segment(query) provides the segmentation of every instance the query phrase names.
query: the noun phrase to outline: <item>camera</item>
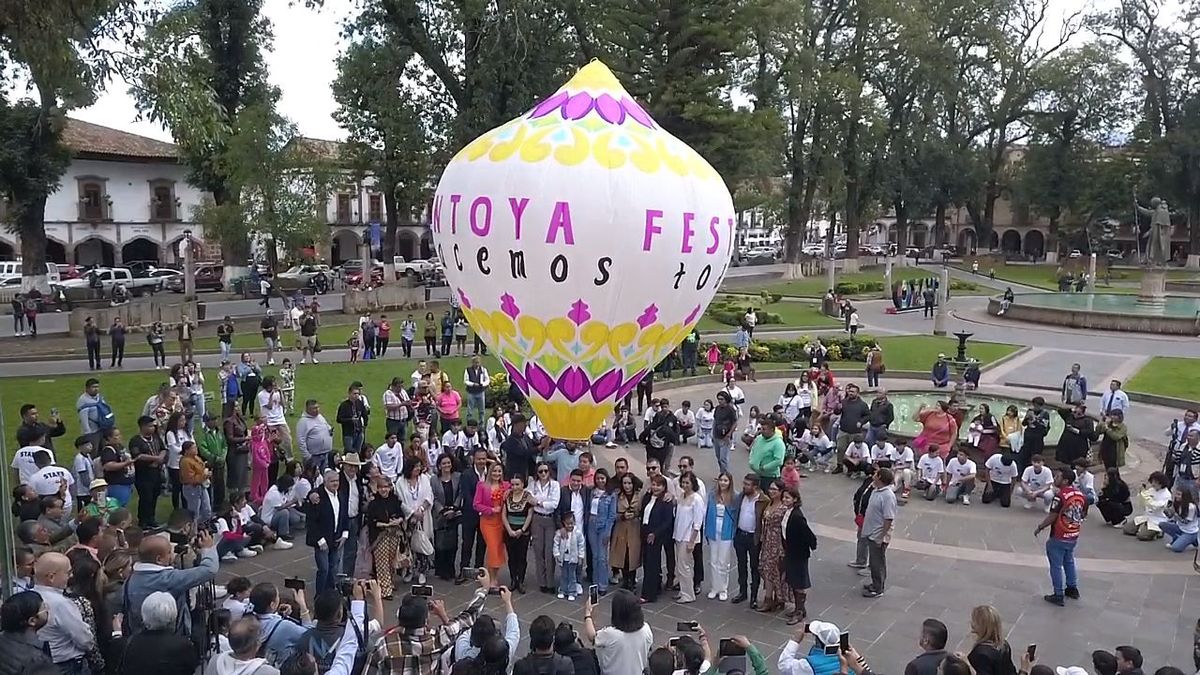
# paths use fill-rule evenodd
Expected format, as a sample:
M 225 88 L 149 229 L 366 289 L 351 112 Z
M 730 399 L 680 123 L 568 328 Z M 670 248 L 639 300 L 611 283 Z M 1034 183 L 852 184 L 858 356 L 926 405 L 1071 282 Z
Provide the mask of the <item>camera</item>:
M 415 597 L 433 597 L 433 586 L 429 585 L 413 585 L 410 589 L 411 595 Z
M 336 589 L 341 596 L 348 598 L 352 596 L 354 587 L 356 580 L 344 574 L 336 576 Z
M 684 622 L 677 622 L 676 630 L 680 632 L 695 632 L 699 630 L 699 622 L 695 621 L 688 621 Z

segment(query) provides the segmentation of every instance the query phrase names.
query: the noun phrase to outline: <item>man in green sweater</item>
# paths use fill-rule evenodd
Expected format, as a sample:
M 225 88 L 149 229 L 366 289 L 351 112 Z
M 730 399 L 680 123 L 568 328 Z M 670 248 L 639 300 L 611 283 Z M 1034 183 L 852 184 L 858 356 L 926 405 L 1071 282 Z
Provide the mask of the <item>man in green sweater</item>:
M 772 482 L 778 479 L 786 452 L 786 448 L 782 435 L 776 428 L 782 423 L 775 414 L 767 414 L 760 418 L 759 434 L 755 437 L 751 447 L 749 461 L 749 468 L 759 476 L 760 483 L 764 488 Z
M 198 453 L 212 472 L 211 478 L 212 500 L 214 507 L 228 501 L 228 494 L 226 490 L 226 466 L 228 450 L 228 443 L 219 417 L 211 414 L 207 414 L 203 416 L 204 427 L 203 431 L 196 439 Z

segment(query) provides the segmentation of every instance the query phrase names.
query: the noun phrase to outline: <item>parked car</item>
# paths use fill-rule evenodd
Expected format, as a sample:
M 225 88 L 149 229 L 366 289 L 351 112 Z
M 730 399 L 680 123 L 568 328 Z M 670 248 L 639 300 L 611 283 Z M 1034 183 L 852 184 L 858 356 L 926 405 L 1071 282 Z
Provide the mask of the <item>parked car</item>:
M 223 265 L 207 263 L 196 264 L 194 276 L 195 288 L 197 292 L 204 290 L 220 291 L 224 289 L 223 270 Z M 176 293 L 183 293 L 185 282 L 183 273 L 179 273 L 165 278 L 164 285 L 166 289 Z
M 22 260 L 18 258 L 17 260 L 0 261 L 0 280 L 3 280 L 14 277 L 20 279 L 23 274 Z M 46 273 L 51 283 L 57 283 L 61 280 L 61 276 L 58 265 L 47 261 L 46 266 Z
M 328 265 L 316 264 L 303 264 L 291 267 L 286 271 L 275 275 L 275 285 L 282 290 L 293 290 L 299 288 L 311 287 L 319 294 L 324 294 L 330 289 L 333 276 L 333 272 Z
M 1078 249 L 1072 249 L 1069 254 L 1068 257 L 1073 259 L 1082 257 L 1082 252 Z
M 343 278 L 346 284 L 353 286 L 357 286 L 361 284 L 363 279 L 363 271 L 361 265 L 348 269 L 343 266 Z M 384 277 L 384 270 L 382 264 L 372 266 L 370 285 L 375 286 L 382 284 Z
M 162 290 L 164 282 L 160 277 L 135 277 L 128 268 L 120 267 L 98 267 L 90 270 L 80 278 L 64 281 L 60 284 L 67 289 L 103 289 L 106 294 L 111 292 L 113 287 L 118 283 L 124 286 L 131 296 L 137 297 L 149 293 L 153 293 Z
M 406 261 L 400 256 L 395 256 L 394 261 L 397 278 L 404 276 L 420 276 L 428 274 L 438 268 L 440 268 L 440 263 L 436 258 L 424 259 L 415 259 L 411 261 Z

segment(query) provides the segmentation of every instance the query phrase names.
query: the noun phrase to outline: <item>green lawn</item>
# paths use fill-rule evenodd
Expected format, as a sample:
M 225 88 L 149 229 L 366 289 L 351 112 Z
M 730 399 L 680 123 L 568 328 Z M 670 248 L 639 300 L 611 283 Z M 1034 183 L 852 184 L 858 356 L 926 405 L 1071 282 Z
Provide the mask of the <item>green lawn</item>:
M 730 294 L 717 297 L 721 299 L 729 299 L 728 305 L 736 310 L 738 320 L 747 307 L 754 306 L 759 313 L 766 312 L 778 315 L 783 323 L 771 324 L 758 324 L 762 330 L 770 330 L 786 328 L 813 328 L 840 325 L 837 319 L 823 315 L 818 304 L 790 301 L 764 304 L 761 296 L 751 295 L 739 296 Z M 698 327 L 701 332 L 731 333 L 736 329 L 728 312 L 718 312 L 715 307 L 710 309 L 701 320 Z M 726 322 L 717 319 L 717 315 L 726 315 Z
M 1007 265 L 996 268 L 996 278 L 1054 291 L 1058 290 L 1056 273 L 1060 269 L 1060 265 L 1042 264 L 1033 265 Z M 1102 272 L 1097 282 L 1097 292 L 1128 294 L 1138 292 L 1136 284 L 1140 283 L 1143 273 L 1142 269 L 1114 269 L 1111 275 L 1111 282 L 1130 285 L 1122 285 L 1106 286 Z M 1196 271 L 1174 269 L 1167 272 L 1168 279 L 1188 279 L 1197 277 Z M 981 264 L 981 273 L 986 274 L 988 269 Z M 1070 270 L 1076 268 L 1068 263 L 1065 269 Z
M 1200 359 L 1175 357 L 1153 357 L 1135 376 L 1125 383 L 1124 388 L 1131 391 L 1178 398 L 1193 401 L 1200 397 Z
M 774 284 L 763 289 L 769 292 L 786 296 L 819 298 L 823 296 L 828 289 L 827 278 L 823 275 L 819 277 L 813 277 Z M 935 267 L 903 267 L 897 266 L 893 268 L 893 281 L 934 277 L 940 276 L 940 270 Z M 868 271 L 853 273 L 839 273 L 836 277 L 837 282 L 855 283 L 874 282 L 882 283 L 884 279 L 884 267 L 877 267 Z M 951 294 L 965 295 L 988 294 L 987 289 L 969 290 L 954 289 Z M 876 298 L 880 296 L 880 292 L 864 293 L 860 297 Z
M 301 365 L 297 367 L 297 411 L 301 409 L 303 400 L 314 398 L 322 403 L 326 417 L 332 421 L 337 404 L 345 398 L 347 385 L 355 379 L 363 382 L 368 399 L 381 420 L 382 394 L 392 377 L 402 377 L 407 384 L 417 361 L 389 359 L 351 364 L 345 362 Z M 70 448 L 70 440 L 78 429 L 75 404 L 88 373 L 66 376 L 0 378 L 0 400 L 8 442 L 19 423 L 19 407 L 26 402 L 36 404 L 42 417 L 48 417 L 52 407 L 58 407 L 68 429 L 68 439 L 58 442 L 61 447 Z M 136 430 L 136 421 L 146 400 L 167 377 L 166 371 L 114 372 L 106 370 L 99 374 L 103 394 L 115 409 L 119 426 L 127 437 Z M 460 382 L 468 361 L 464 356 L 439 359 L 442 366 L 456 382 Z M 214 370 L 205 371 L 207 389 L 217 393 L 217 376 Z M 503 370 L 495 358 L 487 357 L 484 363 L 491 373 Z M 264 368 L 264 375 L 276 375 L 278 367 L 268 366 Z M 210 401 L 208 406 L 220 407 L 218 395 L 215 403 Z M 380 423 L 371 427 L 382 430 Z
M 940 352 L 953 359 L 957 351 L 958 339 L 929 336 L 897 336 L 879 338 L 878 341 L 884 353 L 884 362 L 889 369 L 922 371 L 930 369 Z M 983 366 L 1021 349 L 1020 345 L 969 340 L 967 347 L 967 356 L 976 358 Z

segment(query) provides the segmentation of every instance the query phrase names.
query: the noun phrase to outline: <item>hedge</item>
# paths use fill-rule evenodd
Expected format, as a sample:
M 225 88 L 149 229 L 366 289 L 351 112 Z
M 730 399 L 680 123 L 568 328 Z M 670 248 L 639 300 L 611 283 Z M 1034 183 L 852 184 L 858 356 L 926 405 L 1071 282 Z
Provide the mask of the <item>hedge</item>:
M 854 295 L 861 295 L 884 292 L 884 283 L 880 280 L 870 280 L 868 281 L 845 281 L 837 282 L 834 289 L 836 294 L 841 296 Z M 974 283 L 952 279 L 950 283 L 950 291 L 976 291 L 979 287 Z

